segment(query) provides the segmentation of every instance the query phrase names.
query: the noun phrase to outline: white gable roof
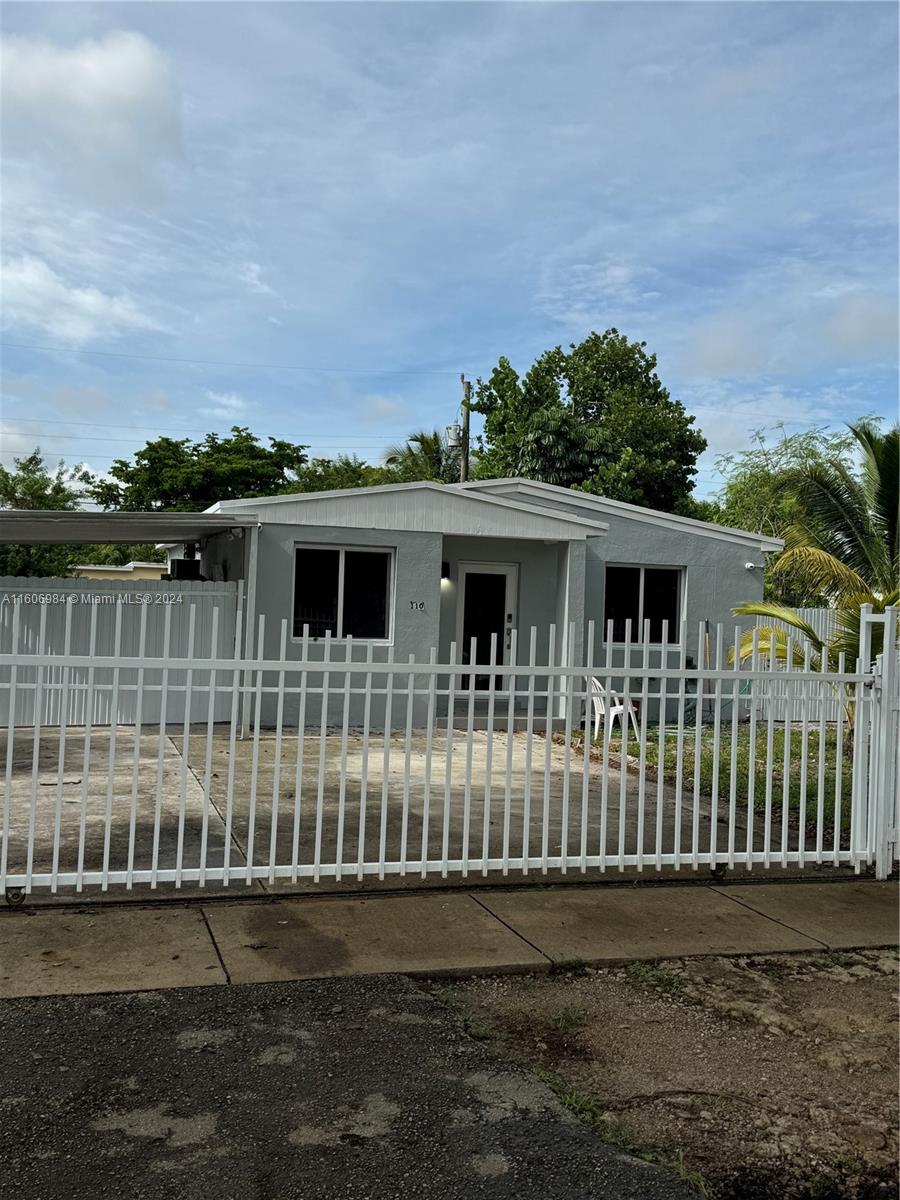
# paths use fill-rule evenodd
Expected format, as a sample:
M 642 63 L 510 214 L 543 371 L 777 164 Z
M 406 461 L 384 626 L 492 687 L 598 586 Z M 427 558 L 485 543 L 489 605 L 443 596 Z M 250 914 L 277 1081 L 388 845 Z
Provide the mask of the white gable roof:
M 417 482 L 364 488 L 289 494 L 218 502 L 207 511 L 228 514 L 252 510 L 263 524 L 313 525 L 365 529 L 435 532 L 451 535 L 486 536 L 549 540 L 576 540 L 605 535 L 608 525 L 591 513 L 579 514 L 532 503 L 525 496 L 498 496 L 430 482 Z
M 520 499 L 550 510 L 571 512 L 574 507 L 586 518 L 618 517 L 631 519 L 642 523 L 666 527 L 676 531 L 723 540 L 765 551 L 777 551 L 783 549 L 784 541 L 758 533 L 736 529 L 622 502 L 537 481 L 517 477 L 470 482 L 451 486 L 460 491 L 473 491 L 488 495 L 500 495 L 512 499 Z

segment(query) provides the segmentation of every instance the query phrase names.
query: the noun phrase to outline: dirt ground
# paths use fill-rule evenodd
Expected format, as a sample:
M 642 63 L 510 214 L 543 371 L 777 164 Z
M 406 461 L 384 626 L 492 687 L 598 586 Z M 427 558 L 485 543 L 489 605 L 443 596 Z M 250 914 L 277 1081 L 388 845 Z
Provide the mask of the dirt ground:
M 490 1041 L 546 1078 L 569 1107 L 608 1140 L 672 1166 L 703 1195 L 718 1200 L 860 1200 L 897 1195 L 897 953 L 877 951 L 684 960 L 587 970 L 577 967 L 554 975 L 479 979 L 442 987 L 439 992 L 475 1037 Z

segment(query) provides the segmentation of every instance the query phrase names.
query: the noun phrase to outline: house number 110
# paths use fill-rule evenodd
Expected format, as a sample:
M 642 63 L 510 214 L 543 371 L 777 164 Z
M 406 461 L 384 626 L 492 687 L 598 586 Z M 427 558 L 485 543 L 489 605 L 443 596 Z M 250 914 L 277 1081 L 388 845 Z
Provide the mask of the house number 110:
M 421 600 L 410 600 L 409 603 L 410 609 L 416 611 L 424 611 L 426 606 L 425 601 Z

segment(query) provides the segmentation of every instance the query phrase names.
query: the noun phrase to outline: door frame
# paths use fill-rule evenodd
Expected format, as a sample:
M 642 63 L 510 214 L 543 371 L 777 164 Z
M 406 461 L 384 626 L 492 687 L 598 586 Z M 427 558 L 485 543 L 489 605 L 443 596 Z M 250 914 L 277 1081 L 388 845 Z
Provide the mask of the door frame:
M 504 562 L 467 560 L 458 562 L 456 630 L 457 653 L 461 656 L 463 651 L 464 614 L 466 598 L 466 576 L 471 573 L 476 574 L 497 574 L 506 576 L 506 591 L 504 611 L 504 626 L 507 632 L 517 627 L 518 615 L 518 596 L 519 564 L 514 562 Z M 500 665 L 508 665 L 509 661 L 508 637 L 502 638 Z M 511 621 L 506 620 L 508 614 L 512 615 Z

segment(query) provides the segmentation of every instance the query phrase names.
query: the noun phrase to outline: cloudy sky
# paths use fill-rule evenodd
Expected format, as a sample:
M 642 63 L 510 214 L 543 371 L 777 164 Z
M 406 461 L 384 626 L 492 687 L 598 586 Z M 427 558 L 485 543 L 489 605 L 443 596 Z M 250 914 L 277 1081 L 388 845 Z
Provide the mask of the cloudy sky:
M 898 7 L 854 3 L 660 3 L 3 4 L 2 464 L 34 446 L 99 469 L 158 434 L 193 436 L 241 422 L 262 434 L 310 443 L 316 453 L 355 452 L 376 462 L 386 445 L 418 426 L 445 426 L 458 412 L 459 372 L 485 376 L 502 353 L 523 371 L 542 350 L 613 325 L 658 353 L 660 377 L 696 416 L 711 445 L 702 462 L 698 492 L 715 487 L 714 455 L 746 446 L 750 430 L 784 420 L 790 431 L 897 411 Z

